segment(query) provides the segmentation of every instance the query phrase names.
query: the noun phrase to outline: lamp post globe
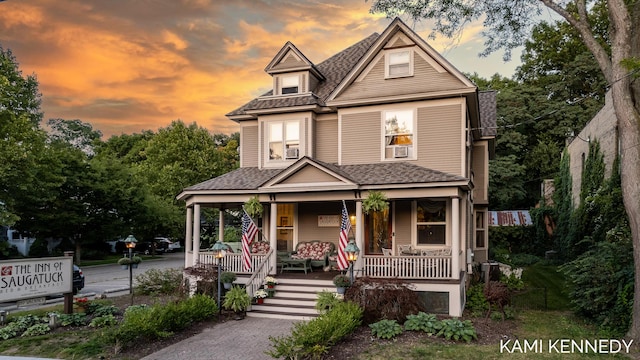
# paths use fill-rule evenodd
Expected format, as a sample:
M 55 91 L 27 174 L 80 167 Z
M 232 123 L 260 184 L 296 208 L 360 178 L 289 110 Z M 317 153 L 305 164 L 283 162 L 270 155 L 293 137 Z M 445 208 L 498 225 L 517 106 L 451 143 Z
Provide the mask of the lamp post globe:
M 358 257 L 360 250 L 356 244 L 353 238 L 350 238 L 348 243 L 344 250 L 344 253 L 345 251 L 347 258 L 348 263 L 349 261 L 350 275 L 350 280 L 353 285 L 354 279 L 353 268 L 354 264 Z

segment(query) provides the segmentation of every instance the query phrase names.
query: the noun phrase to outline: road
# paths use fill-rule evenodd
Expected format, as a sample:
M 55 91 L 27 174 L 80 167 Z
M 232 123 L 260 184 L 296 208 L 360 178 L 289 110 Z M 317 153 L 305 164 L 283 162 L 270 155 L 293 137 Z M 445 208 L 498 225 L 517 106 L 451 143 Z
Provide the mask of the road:
M 81 268 L 85 277 L 85 286 L 77 295 L 90 297 L 105 294 L 111 296 L 129 293 L 129 271 L 122 269 L 120 265 L 114 264 L 91 266 Z M 136 285 L 136 276 L 141 274 L 150 269 L 184 268 L 184 252 L 178 252 L 176 253 L 167 253 L 156 259 L 150 260 L 144 260 L 137 269 L 133 269 L 133 285 Z M 26 310 L 43 306 L 44 305 L 34 305 L 17 308 L 15 302 L 9 302 L 5 303 L 0 303 L 0 311 L 5 310 L 9 311 L 22 310 Z M 63 301 L 62 296 L 46 300 L 46 305 Z
M 94 294 L 99 295 L 105 293 L 113 293 L 119 290 L 124 290 L 128 291 L 129 283 L 129 271 L 121 269 L 120 265 L 115 264 L 93 266 L 89 267 L 81 267 L 85 278 L 85 288 L 80 291 L 79 295 L 86 294 Z M 168 253 L 163 255 L 157 259 L 142 261 L 137 269 L 133 269 L 133 281 L 135 286 L 136 282 L 135 277 L 151 269 L 184 268 L 184 252 L 178 252 L 176 253 Z

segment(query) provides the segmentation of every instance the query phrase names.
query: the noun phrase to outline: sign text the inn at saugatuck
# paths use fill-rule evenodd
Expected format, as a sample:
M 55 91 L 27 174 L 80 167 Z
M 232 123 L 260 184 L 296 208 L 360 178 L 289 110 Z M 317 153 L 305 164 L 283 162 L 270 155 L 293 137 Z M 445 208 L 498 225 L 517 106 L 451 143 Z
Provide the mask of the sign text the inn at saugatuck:
M 4 260 L 0 262 L 0 303 L 5 302 L 55 294 L 72 292 L 73 280 L 73 257 L 56 257 L 54 258 L 22 259 L 18 260 Z

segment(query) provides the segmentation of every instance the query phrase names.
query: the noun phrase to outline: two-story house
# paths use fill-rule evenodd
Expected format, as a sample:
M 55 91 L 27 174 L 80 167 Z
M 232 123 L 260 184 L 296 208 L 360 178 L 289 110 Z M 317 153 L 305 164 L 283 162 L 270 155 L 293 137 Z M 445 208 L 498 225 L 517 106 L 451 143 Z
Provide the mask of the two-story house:
M 291 42 L 286 43 L 264 70 L 273 78 L 273 89 L 226 115 L 240 125 L 240 168 L 231 172 L 185 189 L 177 198 L 187 203 L 186 267 L 203 260 L 199 248 L 200 208 L 239 209 L 251 196 L 258 195 L 265 209 L 260 225 L 273 250 L 290 251 L 300 242 L 316 240 L 339 243 L 339 220 L 344 199 L 352 221 L 356 244 L 361 250 L 355 269 L 357 276 L 398 277 L 414 282 L 416 291 L 423 292 L 445 307 L 451 316 L 460 316 L 464 305 L 466 280 L 472 263 L 487 260 L 488 161 L 495 141 L 495 92 L 480 92 L 474 84 L 400 20 L 396 19 L 380 34 L 375 33 L 318 64 L 314 64 Z M 391 205 L 380 220 L 362 212 L 362 202 L 372 190 L 383 191 Z M 270 272 L 275 273 L 275 253 L 270 253 Z M 400 253 L 400 245 L 411 245 L 410 253 Z

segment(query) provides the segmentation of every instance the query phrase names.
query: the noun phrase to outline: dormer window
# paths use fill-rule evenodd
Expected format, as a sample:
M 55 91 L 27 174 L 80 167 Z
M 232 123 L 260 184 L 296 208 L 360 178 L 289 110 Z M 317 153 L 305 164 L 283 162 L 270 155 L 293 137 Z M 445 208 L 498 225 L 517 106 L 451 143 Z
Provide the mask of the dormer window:
M 297 74 L 292 76 L 283 76 L 282 79 L 281 94 L 285 95 L 286 94 L 295 94 L 299 93 L 299 82 L 300 78 Z
M 386 57 L 385 78 L 391 78 L 409 76 L 413 76 L 413 70 L 412 51 L 405 49 L 401 50 L 390 51 L 386 53 Z

